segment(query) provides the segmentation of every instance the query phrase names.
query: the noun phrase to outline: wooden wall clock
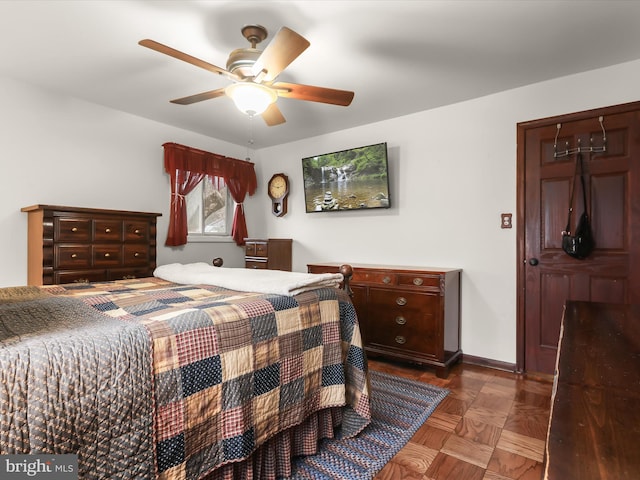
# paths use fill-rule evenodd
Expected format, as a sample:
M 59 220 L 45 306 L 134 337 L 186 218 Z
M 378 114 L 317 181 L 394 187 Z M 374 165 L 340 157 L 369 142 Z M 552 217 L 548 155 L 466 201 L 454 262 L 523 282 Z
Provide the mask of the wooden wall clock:
M 268 194 L 272 201 L 272 213 L 278 217 L 285 215 L 287 212 L 287 199 L 289 192 L 289 184 L 288 177 L 282 173 L 275 173 L 268 182 Z

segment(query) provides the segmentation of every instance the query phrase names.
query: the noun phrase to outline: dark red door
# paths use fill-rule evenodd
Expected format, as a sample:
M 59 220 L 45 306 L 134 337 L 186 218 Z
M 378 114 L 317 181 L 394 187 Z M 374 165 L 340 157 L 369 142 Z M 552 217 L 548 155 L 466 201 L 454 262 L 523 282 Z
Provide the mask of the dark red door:
M 640 303 L 640 103 L 635 103 L 518 124 L 519 243 L 518 350 L 518 368 L 528 372 L 553 373 L 564 303 L 568 300 L 620 303 Z M 579 147 L 583 150 L 588 206 L 597 248 L 586 260 L 576 260 L 561 250 L 561 233 L 566 227 L 571 187 L 577 154 L 554 156 L 554 152 L 574 151 Z M 572 230 L 583 210 L 580 183 L 577 179 L 573 203 Z M 606 133 L 606 140 L 599 121 L 600 116 Z M 607 146 L 605 152 L 597 152 L 603 144 Z M 588 153 L 590 146 L 598 153 Z

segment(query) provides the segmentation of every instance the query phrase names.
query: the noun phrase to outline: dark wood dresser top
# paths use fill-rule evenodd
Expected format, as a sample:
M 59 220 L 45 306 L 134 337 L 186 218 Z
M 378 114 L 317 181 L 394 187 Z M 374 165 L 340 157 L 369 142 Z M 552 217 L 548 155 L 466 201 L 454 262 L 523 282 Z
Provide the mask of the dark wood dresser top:
M 629 305 L 583 302 L 567 302 L 563 319 L 546 454 L 545 480 L 609 480 L 640 479 L 640 305 Z

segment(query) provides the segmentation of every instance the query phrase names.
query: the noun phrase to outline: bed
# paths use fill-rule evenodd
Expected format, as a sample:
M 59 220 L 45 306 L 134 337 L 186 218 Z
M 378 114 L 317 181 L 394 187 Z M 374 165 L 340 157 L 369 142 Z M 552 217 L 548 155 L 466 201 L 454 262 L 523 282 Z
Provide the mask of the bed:
M 168 271 L 159 266 L 154 277 L 93 283 L 0 288 L 0 454 L 77 453 L 80 478 L 234 479 L 239 478 L 281 478 L 291 476 L 291 462 L 296 456 L 314 454 L 320 438 L 357 435 L 371 420 L 367 367 L 355 310 L 346 290 L 335 286 L 342 277 L 316 283 L 316 277 L 300 287 L 300 274 L 294 274 L 290 289 L 282 290 L 284 275 L 274 279 L 275 293 L 261 279 L 254 290 L 243 278 L 227 285 L 217 277 L 250 270 L 194 264 L 199 276 L 181 277 L 186 267 L 174 263 Z M 209 268 L 216 271 L 211 279 L 202 273 Z

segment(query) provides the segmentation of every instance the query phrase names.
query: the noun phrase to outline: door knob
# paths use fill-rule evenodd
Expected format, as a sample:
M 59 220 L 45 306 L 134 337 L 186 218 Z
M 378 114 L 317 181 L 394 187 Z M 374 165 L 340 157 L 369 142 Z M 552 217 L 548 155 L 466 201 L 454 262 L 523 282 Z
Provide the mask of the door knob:
M 536 258 L 532 258 L 529 260 L 529 264 L 532 266 L 537 266 L 539 264 L 539 260 Z

